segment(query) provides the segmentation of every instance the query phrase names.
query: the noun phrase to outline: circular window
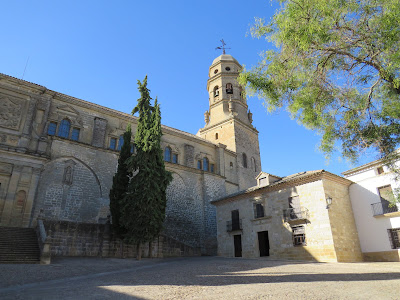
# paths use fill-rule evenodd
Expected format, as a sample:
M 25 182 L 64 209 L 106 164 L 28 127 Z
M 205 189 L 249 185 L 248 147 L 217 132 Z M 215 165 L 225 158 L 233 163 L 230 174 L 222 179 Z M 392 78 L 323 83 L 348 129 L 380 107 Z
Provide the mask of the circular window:
M 225 69 L 226 71 L 230 71 L 230 67 L 226 67 Z
M 217 68 L 214 72 L 214 74 L 218 73 L 218 69 Z

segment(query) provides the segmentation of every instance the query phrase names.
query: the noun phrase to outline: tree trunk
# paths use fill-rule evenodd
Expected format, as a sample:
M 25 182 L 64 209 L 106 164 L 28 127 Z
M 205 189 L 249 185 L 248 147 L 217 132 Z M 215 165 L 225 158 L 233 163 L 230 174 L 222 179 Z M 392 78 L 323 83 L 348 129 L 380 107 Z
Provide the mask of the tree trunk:
M 137 246 L 137 260 L 141 260 L 141 243 L 138 243 Z
M 152 258 L 152 241 L 150 241 L 149 244 L 149 253 L 148 257 L 151 258 Z

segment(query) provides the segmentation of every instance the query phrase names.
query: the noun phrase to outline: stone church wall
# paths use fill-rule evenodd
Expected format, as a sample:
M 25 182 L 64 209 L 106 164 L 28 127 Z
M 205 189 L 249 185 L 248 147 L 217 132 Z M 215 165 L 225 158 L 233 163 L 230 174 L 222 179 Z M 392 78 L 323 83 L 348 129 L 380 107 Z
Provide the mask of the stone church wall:
M 109 211 L 109 192 L 117 164 L 119 139 L 128 124 L 132 123 L 132 133 L 136 130 L 137 118 L 130 115 L 49 90 L 45 87 L 0 74 L 0 114 L 7 117 L 0 120 L 0 226 L 34 226 L 40 210 L 43 209 L 45 218 L 50 220 L 97 223 L 103 223 Z M 239 186 L 237 172 L 236 153 L 226 150 L 226 146 L 214 143 L 185 132 L 162 125 L 163 134 L 161 144 L 163 148 L 170 147 L 173 154 L 177 155 L 177 163 L 166 162 L 166 168 L 174 173 L 174 180 L 168 191 L 168 199 L 165 230 L 172 238 L 182 241 L 193 247 L 203 246 L 202 252 L 216 253 L 216 239 L 215 208 L 208 203 L 231 192 L 236 192 Z M 67 137 L 59 137 L 59 131 L 62 120 L 68 120 L 70 127 Z M 209 166 L 213 165 L 213 172 L 198 170 L 198 161 L 208 160 Z M 77 141 L 72 140 L 73 129 L 79 130 L 79 137 Z M 111 141 L 116 141 L 116 149 L 110 149 Z M 49 127 L 55 126 L 53 134 L 49 134 Z

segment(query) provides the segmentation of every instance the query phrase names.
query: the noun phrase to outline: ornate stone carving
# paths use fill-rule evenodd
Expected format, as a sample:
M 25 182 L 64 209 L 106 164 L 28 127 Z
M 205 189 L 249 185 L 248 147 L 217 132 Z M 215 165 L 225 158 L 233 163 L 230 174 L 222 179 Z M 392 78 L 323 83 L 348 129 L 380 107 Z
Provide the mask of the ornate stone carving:
M 208 124 L 210 120 L 210 115 L 208 111 L 207 110 L 204 114 L 204 118 L 206 119 L 204 119 L 206 124 Z
M 248 118 L 251 125 L 253 121 L 253 115 L 249 109 L 248 114 Z
M 7 97 L 2 96 L 4 97 L 0 97 L 0 126 L 3 127 L 11 129 L 18 130 L 21 118 L 22 112 L 22 101 L 16 100 L 14 99 L 12 100 Z

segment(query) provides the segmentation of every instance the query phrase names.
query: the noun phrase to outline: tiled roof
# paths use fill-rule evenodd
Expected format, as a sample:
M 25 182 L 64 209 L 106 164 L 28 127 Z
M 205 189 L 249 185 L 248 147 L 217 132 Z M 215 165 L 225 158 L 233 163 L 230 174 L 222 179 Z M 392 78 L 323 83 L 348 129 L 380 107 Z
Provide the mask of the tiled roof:
M 257 190 L 265 189 L 266 190 L 276 187 L 285 183 L 294 183 L 297 181 L 324 174 L 328 174 L 330 175 L 346 181 L 351 182 L 350 181 L 344 178 L 334 174 L 321 169 L 322 170 L 317 170 L 301 172 L 297 173 L 284 177 L 281 179 L 266 186 L 261 186 L 263 187 L 256 186 L 237 192 L 216 200 L 215 200 L 210 203 L 215 203 L 231 198 L 241 195 L 246 194 L 253 192 Z

